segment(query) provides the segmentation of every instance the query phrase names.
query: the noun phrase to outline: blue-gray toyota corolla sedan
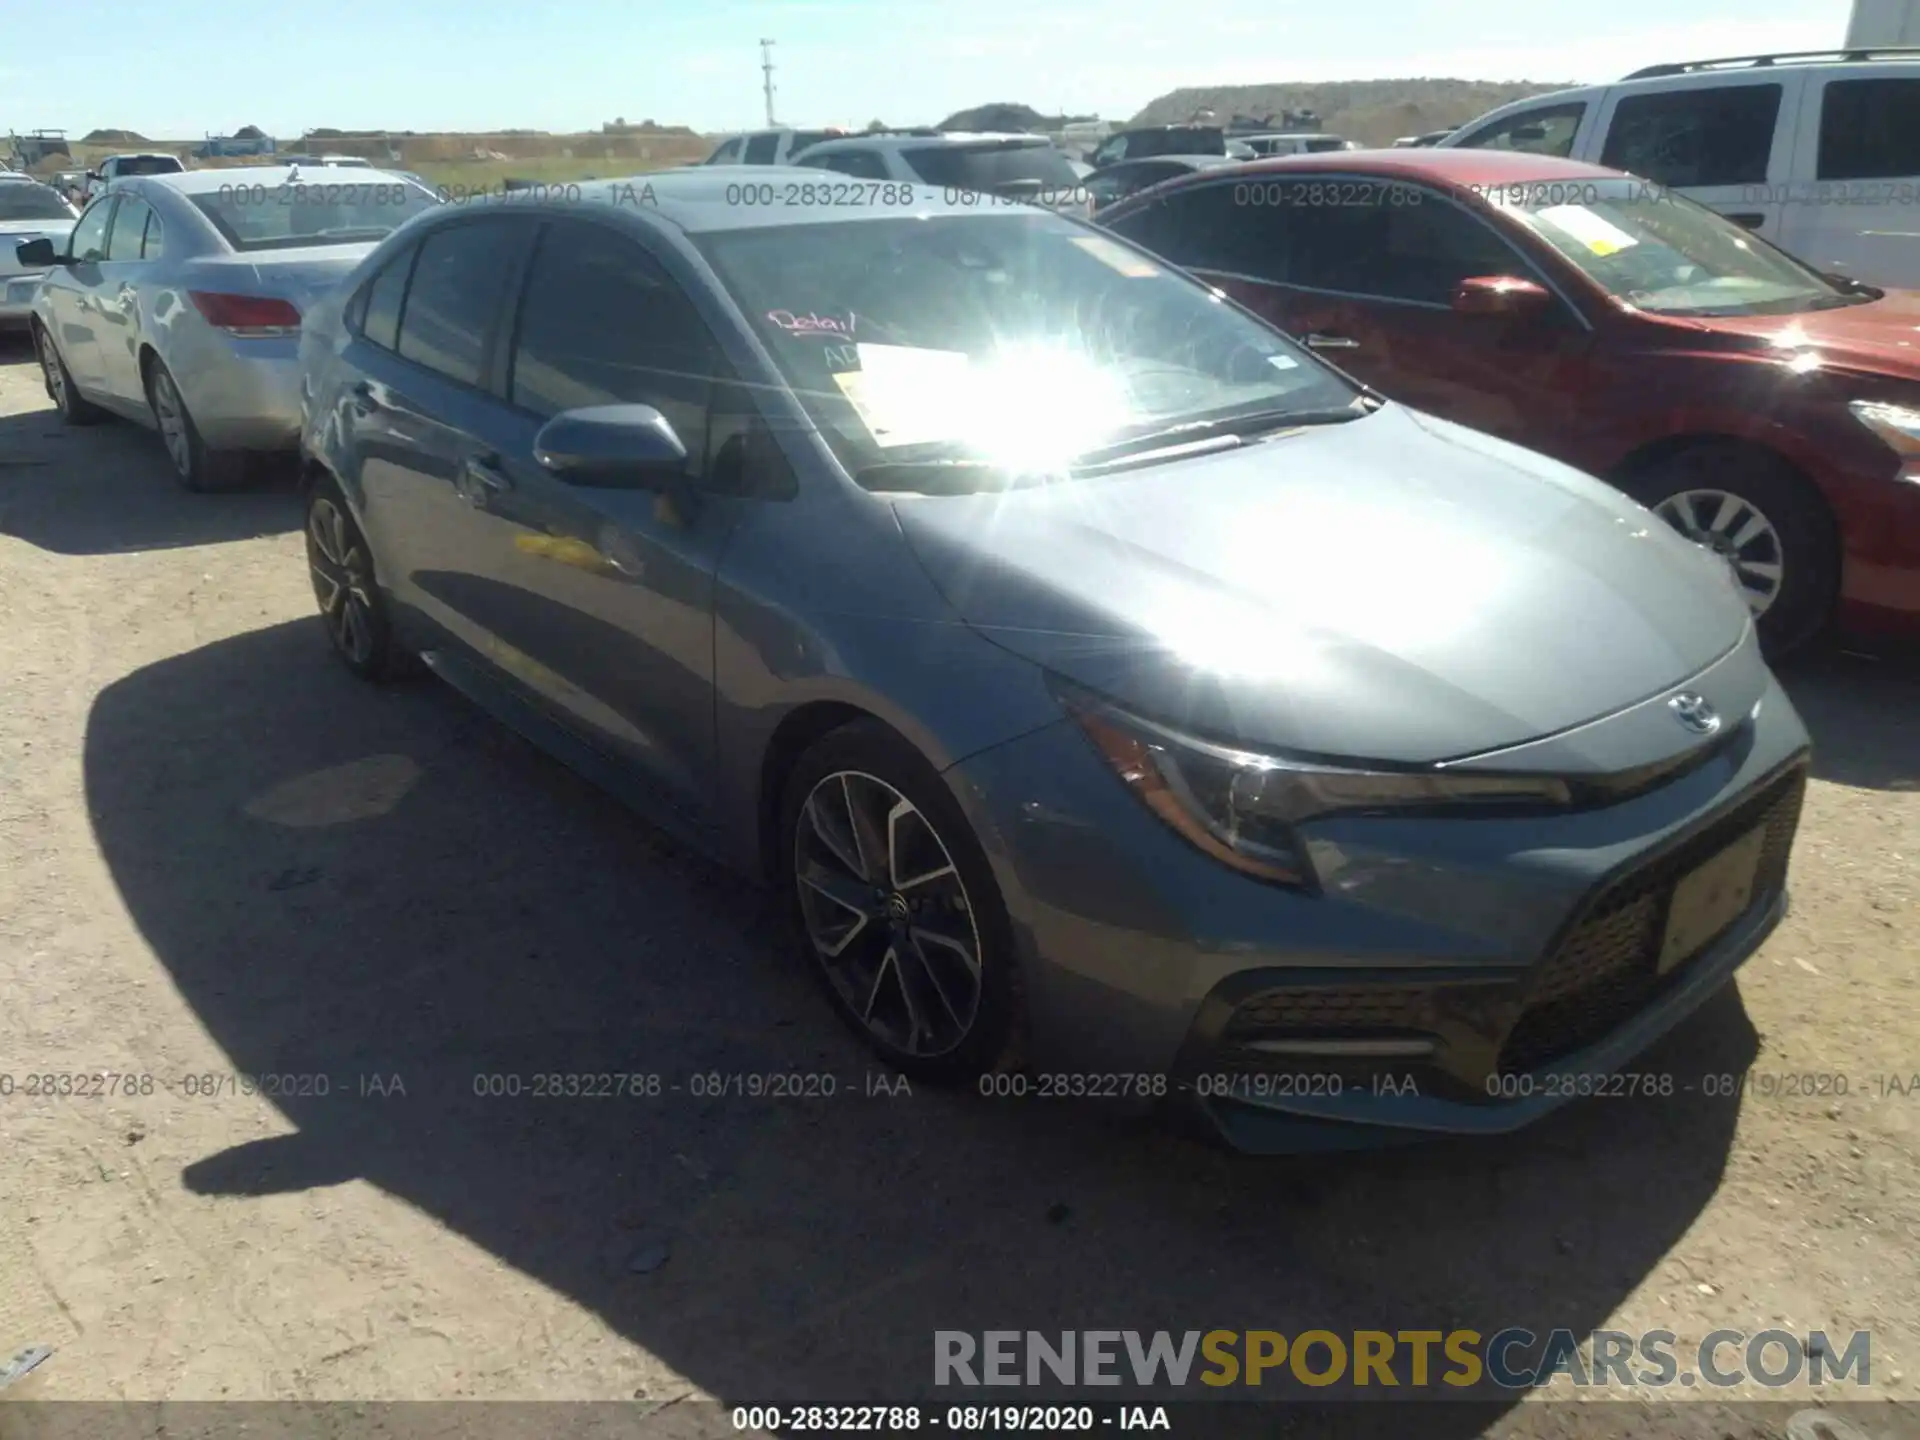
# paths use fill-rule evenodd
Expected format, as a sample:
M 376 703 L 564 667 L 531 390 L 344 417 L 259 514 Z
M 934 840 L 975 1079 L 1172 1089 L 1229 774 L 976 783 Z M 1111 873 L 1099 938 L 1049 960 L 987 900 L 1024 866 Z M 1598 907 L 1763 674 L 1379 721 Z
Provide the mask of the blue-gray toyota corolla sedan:
M 354 672 L 381 679 L 417 661 L 690 841 L 789 893 L 800 955 L 846 1022 L 902 1072 L 1018 1093 L 1173 1098 L 1248 1149 L 1518 1127 L 1616 1072 L 1723 983 L 1782 916 L 1808 737 L 1759 655 L 1746 603 L 1723 563 L 1602 483 L 1529 452 L 1382 400 L 1200 284 L 1118 239 L 1036 207 L 790 169 L 641 176 L 429 211 L 387 238 L 302 328 L 309 562 L 331 642 Z

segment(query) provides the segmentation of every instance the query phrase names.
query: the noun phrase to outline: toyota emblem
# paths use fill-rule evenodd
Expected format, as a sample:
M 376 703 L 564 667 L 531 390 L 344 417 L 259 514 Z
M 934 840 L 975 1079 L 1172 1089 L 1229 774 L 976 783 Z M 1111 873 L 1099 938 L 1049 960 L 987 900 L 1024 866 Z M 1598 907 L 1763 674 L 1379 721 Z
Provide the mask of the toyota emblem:
M 1668 707 L 1683 726 L 1697 734 L 1710 736 L 1721 728 L 1721 719 L 1713 707 L 1704 697 L 1692 692 L 1683 692 L 1672 697 L 1668 702 Z

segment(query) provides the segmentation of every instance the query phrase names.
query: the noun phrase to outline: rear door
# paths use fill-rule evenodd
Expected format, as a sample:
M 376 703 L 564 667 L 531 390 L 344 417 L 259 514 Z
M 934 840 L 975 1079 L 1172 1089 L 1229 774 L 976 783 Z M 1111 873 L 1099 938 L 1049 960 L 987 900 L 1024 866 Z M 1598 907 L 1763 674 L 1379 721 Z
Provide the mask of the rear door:
M 1601 106 L 1599 163 L 1670 186 L 1777 244 L 1781 242 L 1784 193 L 1793 174 L 1793 144 L 1805 74 L 1782 66 L 1770 78 L 1757 79 L 1754 72 L 1689 75 L 1613 89 Z
M 1780 244 L 1818 269 L 1842 273 L 1882 287 L 1920 288 L 1920 66 L 1909 64 L 1854 64 L 1805 75 L 1791 174 L 1797 179 L 1784 198 Z
M 423 649 L 452 644 L 476 659 L 493 660 L 497 648 L 488 627 L 489 616 L 466 581 L 477 559 L 498 543 L 499 527 L 485 512 L 484 465 L 521 440 L 524 427 L 492 390 L 514 287 L 537 225 L 529 216 L 474 215 L 434 228 L 380 271 L 351 302 L 346 323 L 355 336 L 343 359 L 360 378 L 347 400 L 359 485 L 379 574 L 401 603 L 426 623 Z

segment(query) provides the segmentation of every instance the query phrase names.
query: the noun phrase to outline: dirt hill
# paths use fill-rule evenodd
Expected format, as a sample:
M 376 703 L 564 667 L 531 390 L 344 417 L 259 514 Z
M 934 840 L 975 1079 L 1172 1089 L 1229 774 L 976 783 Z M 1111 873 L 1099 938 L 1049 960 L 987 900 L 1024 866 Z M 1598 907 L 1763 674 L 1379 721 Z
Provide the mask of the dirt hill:
M 1189 121 L 1197 110 L 1210 109 L 1222 124 L 1236 114 L 1259 116 L 1306 108 L 1318 113 L 1323 129 L 1367 145 L 1386 145 L 1399 136 L 1458 126 L 1510 101 L 1566 87 L 1574 82 L 1499 82 L 1425 78 L 1339 82 L 1179 88 L 1154 100 L 1129 122 L 1139 126 Z

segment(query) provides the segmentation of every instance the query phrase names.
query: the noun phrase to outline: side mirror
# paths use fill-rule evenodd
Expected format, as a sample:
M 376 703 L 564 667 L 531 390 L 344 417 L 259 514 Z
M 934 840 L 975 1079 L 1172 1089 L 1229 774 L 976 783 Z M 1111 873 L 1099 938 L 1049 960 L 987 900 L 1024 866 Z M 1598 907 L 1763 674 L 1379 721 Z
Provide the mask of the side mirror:
M 94 170 L 90 170 L 86 172 L 86 179 L 90 182 L 97 182 L 103 179 L 101 172 Z
M 39 237 L 16 244 L 15 253 L 19 265 L 25 270 L 43 270 L 52 268 L 61 262 L 61 257 L 56 251 L 53 240 L 44 237 Z
M 1457 314 L 1521 318 L 1542 314 L 1551 301 L 1551 295 L 1544 287 L 1534 281 L 1512 276 L 1482 276 L 1463 279 L 1454 292 L 1452 308 Z
M 651 406 L 634 404 L 585 407 L 566 411 L 550 419 L 534 437 L 534 457 L 543 468 L 566 482 L 588 486 L 663 489 L 671 484 L 688 458 L 686 447 L 663 415 Z

